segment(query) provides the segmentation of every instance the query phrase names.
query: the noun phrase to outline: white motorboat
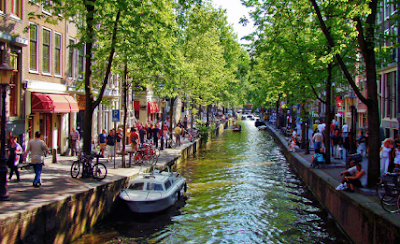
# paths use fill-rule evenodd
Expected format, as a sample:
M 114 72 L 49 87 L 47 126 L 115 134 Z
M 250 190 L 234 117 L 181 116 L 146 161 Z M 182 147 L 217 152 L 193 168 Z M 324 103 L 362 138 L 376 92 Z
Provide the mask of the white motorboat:
M 186 179 L 176 172 L 170 172 L 169 167 L 167 172 L 161 172 L 154 168 L 152 173 L 139 173 L 137 177 L 130 181 L 126 189 L 120 192 L 119 197 L 126 202 L 131 211 L 137 213 L 153 213 L 165 210 L 176 203 L 185 191 L 187 187 L 186 183 Z

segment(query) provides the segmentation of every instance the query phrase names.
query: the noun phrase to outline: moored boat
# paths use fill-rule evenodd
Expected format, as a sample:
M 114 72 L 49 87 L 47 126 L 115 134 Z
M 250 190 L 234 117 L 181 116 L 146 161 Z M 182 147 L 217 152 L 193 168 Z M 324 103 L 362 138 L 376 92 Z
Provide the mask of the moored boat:
M 120 192 L 119 197 L 126 202 L 131 211 L 137 213 L 156 213 L 165 210 L 176 203 L 185 191 L 187 187 L 186 183 L 186 179 L 176 172 L 170 172 L 169 166 L 167 172 L 161 172 L 155 168 L 151 173 L 139 173 L 137 177 L 130 181 L 126 189 Z

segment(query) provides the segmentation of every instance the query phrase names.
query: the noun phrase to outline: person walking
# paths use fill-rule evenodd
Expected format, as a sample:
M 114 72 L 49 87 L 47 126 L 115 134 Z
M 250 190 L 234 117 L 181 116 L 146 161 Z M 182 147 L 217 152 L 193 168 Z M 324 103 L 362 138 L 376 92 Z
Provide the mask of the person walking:
M 174 130 L 175 133 L 176 143 L 177 146 L 180 146 L 181 142 L 180 144 L 181 133 L 181 129 L 179 124 L 177 124 Z
M 74 127 L 73 127 L 70 133 L 71 147 L 71 156 L 79 155 L 78 154 L 78 147 L 80 136 L 78 131 L 76 131 Z
M 139 130 L 140 145 L 142 146 L 145 140 L 144 139 L 147 132 L 146 131 L 144 127 L 142 126 Z
M 131 149 L 134 151 L 138 150 L 137 149 L 137 145 L 141 144 L 141 142 L 142 144 L 144 139 L 143 137 L 143 141 L 140 137 L 137 132 L 137 128 L 136 127 L 132 127 L 131 130 L 130 136 L 129 138 L 131 146 Z
M 49 153 L 50 155 L 50 151 L 49 149 L 43 140 L 40 139 L 42 135 L 40 131 L 36 131 L 38 132 L 35 132 L 35 138 L 30 140 L 27 147 L 23 157 L 23 162 L 26 162 L 26 157 L 30 151 L 31 153 L 31 162 L 30 162 L 33 166 L 35 173 L 35 177 L 33 181 L 33 186 L 36 187 L 40 187 L 41 185 L 41 176 L 42 168 L 44 164 L 42 160 L 43 160 L 44 153 Z
M 114 130 L 110 130 L 109 134 L 106 139 L 107 157 L 107 161 L 108 161 L 114 157 L 115 157 L 115 139 Z
M 312 138 L 312 142 L 314 143 L 314 149 L 315 151 L 320 150 L 318 149 L 322 147 L 323 140 L 323 136 L 319 131 L 317 128 L 316 132 Z
M 20 181 L 20 177 L 18 169 L 18 165 L 20 157 L 20 154 L 22 154 L 22 147 L 16 142 L 16 138 L 14 136 L 10 136 L 10 140 L 8 156 L 8 162 L 7 162 L 10 169 L 10 171 L 8 181 L 11 181 L 14 171 L 16 176 L 17 177 L 15 181 L 18 182 Z
M 155 148 L 158 148 L 158 138 L 160 133 L 160 129 L 154 124 L 152 129 L 151 130 L 152 135 L 153 139 L 153 142 L 155 146 Z
M 107 130 L 103 129 L 101 134 L 99 134 L 98 138 L 98 142 L 100 150 L 101 155 L 104 156 L 104 152 L 106 148 L 106 140 L 107 136 L 106 131 Z
M 123 129 L 119 128 L 115 136 L 116 136 L 116 140 L 117 142 L 116 147 L 117 145 L 117 151 L 121 151 L 122 147 L 122 139 L 123 137 L 122 130 Z
M 391 138 L 386 138 L 383 142 L 381 147 L 380 150 L 380 166 L 381 164 L 380 170 L 380 174 L 382 175 L 389 172 L 388 171 L 388 170 L 390 162 L 390 153 L 392 149 L 393 147 L 394 149 L 394 140 Z

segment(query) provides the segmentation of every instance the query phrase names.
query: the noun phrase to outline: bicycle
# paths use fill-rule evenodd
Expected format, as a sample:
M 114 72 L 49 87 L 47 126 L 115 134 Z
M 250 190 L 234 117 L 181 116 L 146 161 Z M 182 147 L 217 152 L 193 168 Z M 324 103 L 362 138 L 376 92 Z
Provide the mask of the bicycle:
M 81 174 L 82 179 L 83 178 L 87 178 L 92 177 L 97 180 L 103 180 L 107 175 L 107 170 L 106 166 L 102 163 L 99 162 L 99 158 L 103 158 L 103 155 L 99 154 L 89 155 L 84 155 L 80 154 L 79 156 L 78 154 L 78 160 L 73 162 L 71 166 L 71 177 L 73 178 L 77 178 L 81 172 Z M 92 161 L 95 157 L 97 162 L 92 165 Z
M 176 146 L 176 144 L 174 140 L 172 140 L 174 139 L 169 136 L 171 135 L 167 135 L 166 140 L 166 142 L 165 143 L 167 148 L 175 148 Z
M 151 142 L 149 143 L 143 144 L 143 145 L 139 147 L 137 151 L 134 155 L 134 163 L 136 164 L 147 165 L 151 165 L 157 163 L 158 158 L 160 154 L 160 150 L 159 149 L 154 147 L 154 146 Z
M 400 174 L 398 173 L 386 173 L 385 175 L 381 177 L 381 181 L 377 186 L 376 190 L 377 194 L 380 198 L 382 208 L 386 211 L 390 213 L 395 213 L 400 212 Z M 396 170 L 397 172 L 400 170 Z
M 200 139 L 200 133 L 199 129 L 195 128 L 190 128 L 192 129 L 188 129 L 188 138 L 190 142 L 192 142 L 198 139 L 199 137 Z

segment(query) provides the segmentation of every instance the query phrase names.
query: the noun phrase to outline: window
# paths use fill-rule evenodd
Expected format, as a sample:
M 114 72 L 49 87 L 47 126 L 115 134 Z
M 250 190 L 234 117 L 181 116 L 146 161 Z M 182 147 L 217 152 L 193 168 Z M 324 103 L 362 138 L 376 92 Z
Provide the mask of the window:
M 84 47 L 80 47 L 82 48 L 79 48 L 78 57 L 78 79 L 83 79 L 84 65 Z
M 20 73 L 18 67 L 19 53 L 13 50 L 10 54 L 10 65 L 14 70 L 14 71 L 11 78 L 9 106 L 9 110 L 10 116 L 18 116 L 18 103 L 19 99 L 18 94 L 19 88 L 18 86 L 20 82 L 19 81 Z
M 29 67 L 31 71 L 37 71 L 37 25 L 31 24 L 30 27 L 30 49 L 30 62 Z
M 161 184 L 157 183 L 147 183 L 147 190 L 154 191 L 163 191 L 163 186 Z
M 12 13 L 16 16 L 20 18 L 22 17 L 22 0 L 12 0 Z
M 74 58 L 74 49 L 76 49 L 72 46 L 75 44 L 75 41 L 70 39 L 69 41 L 68 52 L 68 77 L 73 78 L 74 76 Z
M 5 0 L 0 0 L 0 13 L 4 13 L 5 11 Z
M 387 20 L 385 19 L 389 18 L 391 9 L 391 1 L 393 0 L 384 0 L 384 19 Z
M 55 35 L 54 48 L 54 73 L 58 75 L 62 74 L 61 73 L 61 38 L 61 34 L 56 33 Z
M 46 29 L 43 29 L 43 37 L 42 41 L 43 43 L 42 64 L 42 72 L 45 73 L 50 73 L 50 30 Z
M 143 190 L 144 184 L 143 182 L 139 182 L 137 183 L 133 183 L 129 186 L 129 190 Z
M 47 7 L 50 6 L 52 3 L 52 1 L 48 0 L 44 0 L 43 3 L 42 8 L 42 12 L 46 14 L 51 15 L 51 10 Z

